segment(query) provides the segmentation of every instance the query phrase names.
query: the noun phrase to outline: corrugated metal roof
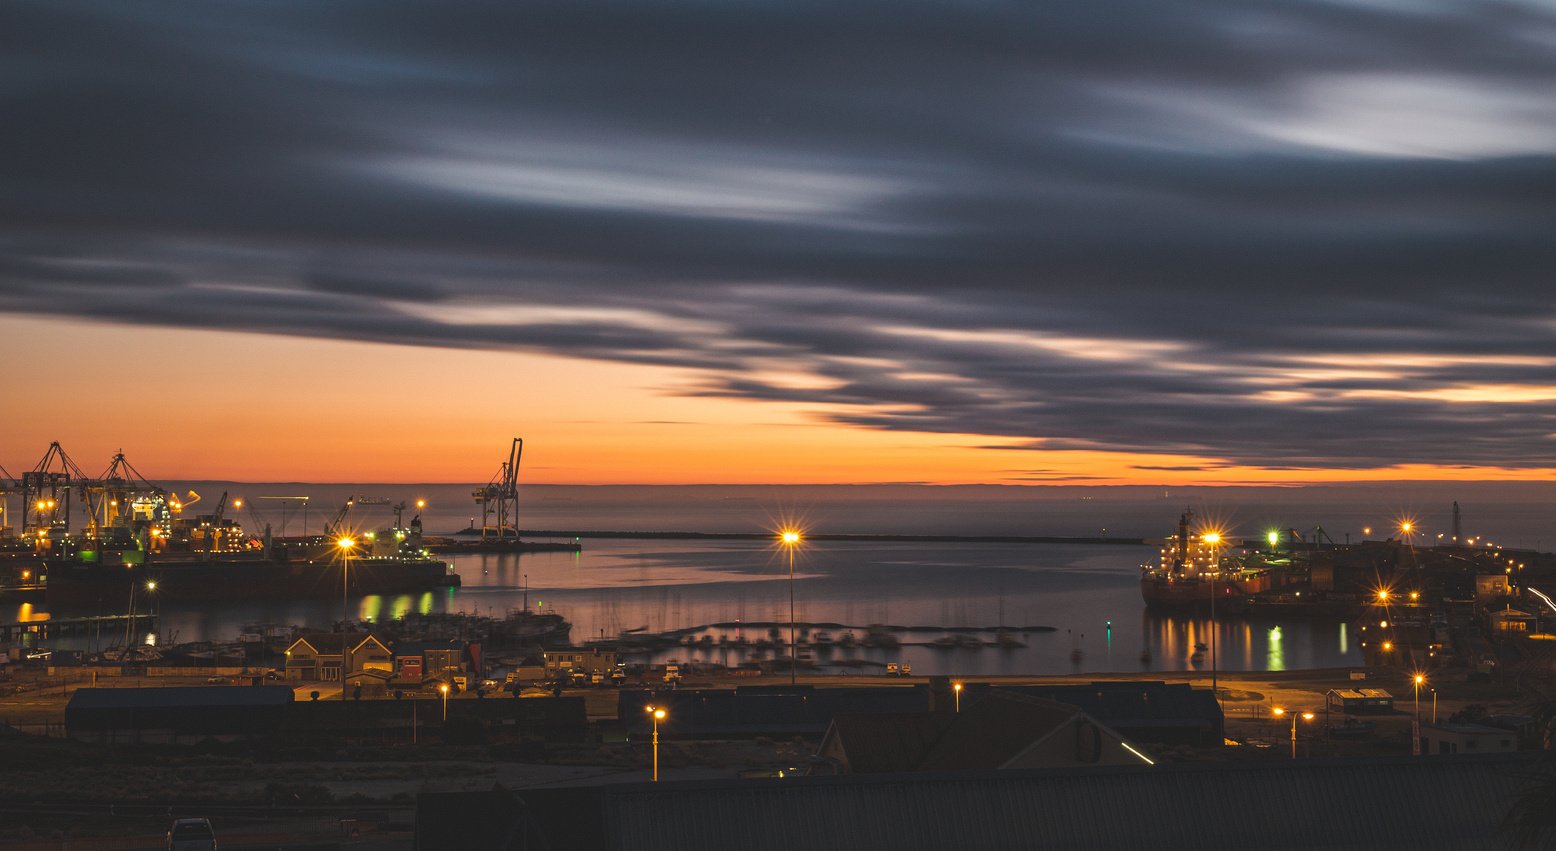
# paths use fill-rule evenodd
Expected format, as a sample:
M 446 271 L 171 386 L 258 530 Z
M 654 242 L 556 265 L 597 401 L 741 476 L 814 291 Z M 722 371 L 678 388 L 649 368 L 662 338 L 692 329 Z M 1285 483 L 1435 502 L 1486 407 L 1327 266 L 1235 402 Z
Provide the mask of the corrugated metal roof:
M 1525 784 L 1527 757 L 1516 755 L 1279 762 L 1229 766 L 1225 764 L 796 779 L 603 787 L 601 803 L 607 850 L 614 851 L 682 851 L 689 848 L 730 848 L 742 851 L 792 851 L 799 846 L 902 851 L 986 851 L 1037 848 L 1054 851 L 1105 849 L 1229 849 L 1438 849 L 1454 851 L 1495 847 L 1498 825 Z
M 952 717 L 954 721 L 918 767 L 927 771 L 986 769 L 999 769 L 1024 750 L 1080 713 L 1076 707 L 1026 695 L 994 693 Z
M 914 771 L 954 719 L 947 713 L 918 712 L 859 715 L 839 715 L 834 718 L 828 735 L 835 738 L 847 758 L 849 772 L 863 774 Z
M 78 709 L 96 709 L 139 708 L 160 709 L 247 706 L 272 706 L 292 703 L 294 699 L 293 688 L 281 685 L 262 685 L 258 686 L 218 686 L 127 688 L 81 688 L 76 690 L 67 705 L 67 712 Z

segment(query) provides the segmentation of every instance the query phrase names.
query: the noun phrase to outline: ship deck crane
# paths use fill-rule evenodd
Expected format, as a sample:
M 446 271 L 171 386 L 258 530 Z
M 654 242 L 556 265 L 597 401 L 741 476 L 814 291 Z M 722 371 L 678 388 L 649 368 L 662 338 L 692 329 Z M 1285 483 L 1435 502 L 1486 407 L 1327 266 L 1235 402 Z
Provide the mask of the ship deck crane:
M 278 501 L 282 502 L 281 511 L 281 536 L 287 536 L 287 526 L 291 518 L 298 508 L 288 503 L 299 503 L 303 514 L 303 534 L 307 535 L 308 519 L 308 509 L 310 497 L 305 495 L 301 496 L 270 496 L 262 495 L 257 499 Z M 258 516 L 254 518 L 258 523 Z
M 395 504 L 390 498 L 358 495 L 349 498 L 345 503 L 332 517 L 326 524 L 324 532 L 326 537 L 333 538 L 349 533 L 344 525 L 352 510 L 357 506 L 377 505 L 388 506 L 396 513 L 396 525 L 398 525 L 398 519 L 405 506 L 403 502 Z

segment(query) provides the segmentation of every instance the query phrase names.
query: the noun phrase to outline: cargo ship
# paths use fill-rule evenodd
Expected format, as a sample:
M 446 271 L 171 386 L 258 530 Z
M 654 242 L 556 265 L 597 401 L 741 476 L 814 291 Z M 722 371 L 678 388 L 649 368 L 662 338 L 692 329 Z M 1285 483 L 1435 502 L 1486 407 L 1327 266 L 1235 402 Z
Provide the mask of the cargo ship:
M 1149 607 L 1167 609 L 1210 608 L 1213 597 L 1217 606 L 1227 605 L 1229 611 L 1242 608 L 1249 596 L 1283 586 L 1289 577 L 1289 571 L 1281 564 L 1241 549 L 1242 541 L 1215 530 L 1196 528 L 1192 509 L 1181 514 L 1175 534 L 1152 542 L 1159 546 L 1160 558 L 1156 565 L 1142 565 L 1141 590 L 1143 600 Z

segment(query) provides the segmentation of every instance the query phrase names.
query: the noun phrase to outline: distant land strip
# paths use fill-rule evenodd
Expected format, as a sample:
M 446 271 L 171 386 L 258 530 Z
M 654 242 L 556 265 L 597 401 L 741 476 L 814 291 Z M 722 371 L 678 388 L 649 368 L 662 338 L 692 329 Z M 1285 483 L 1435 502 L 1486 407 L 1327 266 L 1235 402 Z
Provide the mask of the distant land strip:
M 804 535 L 806 541 L 923 542 L 969 543 L 1059 544 L 1145 545 L 1145 539 L 1129 537 L 1097 536 L 1068 537 L 1062 536 L 986 536 L 816 533 Z M 567 530 L 520 530 L 520 536 L 526 538 L 617 538 L 703 540 L 775 540 L 775 533 L 660 531 L 656 532 L 634 531 Z

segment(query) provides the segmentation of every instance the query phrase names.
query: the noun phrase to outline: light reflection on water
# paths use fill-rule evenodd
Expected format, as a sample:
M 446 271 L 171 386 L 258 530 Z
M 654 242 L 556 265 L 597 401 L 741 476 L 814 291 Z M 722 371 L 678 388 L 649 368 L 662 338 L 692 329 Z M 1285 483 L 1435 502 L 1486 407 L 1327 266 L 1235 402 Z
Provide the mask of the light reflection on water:
M 1282 645 L 1282 628 L 1278 625 L 1269 629 L 1267 640 L 1267 657 L 1265 670 L 1272 671 L 1285 671 L 1284 651 Z
M 998 674 L 1210 669 L 1209 653 L 1194 661 L 1195 644 L 1212 644 L 1208 616 L 1149 614 L 1139 599 L 1138 567 L 1153 551 L 1139 546 L 1113 546 L 849 541 L 810 544 L 799 553 L 795 567 L 796 618 L 801 622 L 837 622 L 857 627 L 873 623 L 921 626 L 1011 627 L 1023 646 L 944 649 L 928 646 L 941 631 L 900 633 L 907 647 L 835 649 L 819 656 L 822 662 L 854 658 L 873 664 L 857 670 L 875 670 L 889 662 L 910 662 L 915 673 Z M 471 555 L 454 559 L 464 586 L 414 595 L 370 596 L 350 600 L 350 614 L 360 618 L 400 617 L 409 612 L 460 612 L 501 617 L 527 602 L 532 609 L 559 611 L 572 622 L 575 642 L 637 629 L 655 632 L 719 623 L 788 622 L 788 568 L 781 554 L 762 541 L 610 540 L 585 540 L 583 552 Z M 1215 626 L 1218 668 L 1251 670 L 1343 666 L 1360 662 L 1347 646 L 1344 625 L 1293 619 L 1265 622 L 1222 619 Z M 324 629 L 342 616 L 339 598 L 285 602 L 243 601 L 194 607 L 164 606 L 160 642 L 234 639 L 245 623 L 301 624 Z M 753 651 L 718 643 L 721 636 L 765 637 L 767 627 L 711 630 L 712 643 L 660 653 L 657 658 L 702 659 L 737 665 Z M 1020 626 L 1053 626 L 1052 632 L 1022 631 Z

